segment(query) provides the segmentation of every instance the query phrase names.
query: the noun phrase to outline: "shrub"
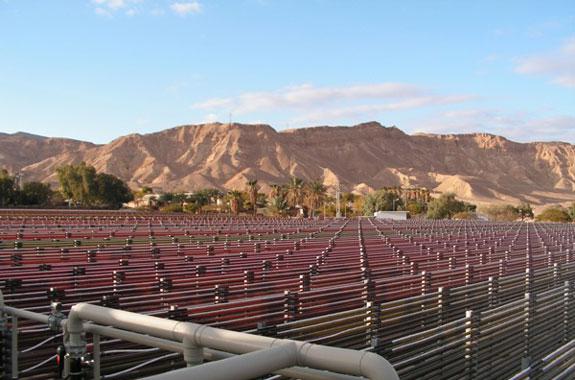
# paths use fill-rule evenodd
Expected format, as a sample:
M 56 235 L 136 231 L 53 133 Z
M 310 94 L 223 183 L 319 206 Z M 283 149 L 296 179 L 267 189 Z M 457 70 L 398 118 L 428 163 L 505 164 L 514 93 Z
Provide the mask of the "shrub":
M 425 213 L 427 210 L 427 205 L 424 203 L 420 201 L 410 201 L 405 207 L 406 211 L 407 211 L 412 215 L 417 215 Z
M 160 208 L 161 211 L 166 212 L 175 212 L 179 213 L 183 212 L 183 208 L 181 204 L 179 203 L 170 203 L 172 204 L 168 204 Z
M 556 222 L 560 222 L 565 223 L 571 221 L 571 217 L 567 211 L 561 207 L 551 207 L 547 208 L 535 218 L 537 221 Z
M 457 220 L 472 220 L 477 219 L 477 215 L 475 213 L 467 211 L 463 211 L 457 213 L 452 216 L 452 219 Z
M 517 220 L 520 216 L 519 209 L 511 205 L 493 205 L 495 206 L 488 207 L 485 211 L 491 221 L 504 221 L 509 222 Z
M 451 193 L 447 193 L 440 196 L 440 197 L 429 202 L 428 207 L 427 217 L 430 219 L 444 219 L 448 218 L 451 219 L 455 214 L 463 212 L 473 212 L 476 210 L 476 206 L 456 199 L 455 194 Z
M 385 190 L 379 190 L 372 193 L 368 194 L 365 198 L 363 206 L 364 215 L 369 216 L 373 216 L 374 212 L 379 211 L 391 211 L 401 209 L 403 206 L 403 202 L 400 197 L 396 194 Z

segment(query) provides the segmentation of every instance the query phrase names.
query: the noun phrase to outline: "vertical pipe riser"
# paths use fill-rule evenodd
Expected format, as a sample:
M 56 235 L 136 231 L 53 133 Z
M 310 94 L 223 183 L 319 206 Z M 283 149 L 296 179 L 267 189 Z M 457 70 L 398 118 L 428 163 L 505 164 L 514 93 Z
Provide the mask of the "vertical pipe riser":
M 18 332 L 19 334 L 18 325 L 18 316 L 12 316 L 11 337 L 11 371 L 12 379 L 18 379 L 19 375 L 18 350 Z

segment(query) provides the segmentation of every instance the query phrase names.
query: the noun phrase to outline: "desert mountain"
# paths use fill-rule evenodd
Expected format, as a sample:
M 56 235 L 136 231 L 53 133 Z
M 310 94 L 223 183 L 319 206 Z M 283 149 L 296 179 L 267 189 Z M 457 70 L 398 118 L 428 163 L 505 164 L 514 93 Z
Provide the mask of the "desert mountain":
M 439 135 L 424 134 L 408 135 L 394 127 L 384 127 L 375 121 L 351 127 L 317 127 L 278 131 L 267 125 L 219 124 L 187 125 L 145 135 L 135 134 L 124 136 L 104 145 L 67 139 L 49 138 L 21 133 L 0 135 L 0 167 L 23 172 L 26 179 L 56 182 L 55 169 L 62 164 L 85 161 L 98 169 L 121 177 L 135 188 L 145 185 L 164 190 L 191 190 L 207 187 L 242 190 L 247 179 L 257 179 L 265 185 L 286 182 L 291 174 L 307 179 L 322 179 L 327 186 L 340 182 L 344 190 L 362 192 L 386 186 L 424 186 L 437 193 L 453 191 L 462 199 L 480 203 L 527 201 L 535 205 L 575 201 L 575 145 L 559 142 L 516 143 L 502 137 L 487 134 Z

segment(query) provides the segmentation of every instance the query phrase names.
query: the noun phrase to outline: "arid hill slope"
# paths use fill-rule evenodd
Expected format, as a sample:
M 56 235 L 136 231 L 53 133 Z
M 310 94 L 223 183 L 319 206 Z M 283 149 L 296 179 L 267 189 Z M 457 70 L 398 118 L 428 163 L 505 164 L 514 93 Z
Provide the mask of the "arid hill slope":
M 22 171 L 27 179 L 55 182 L 54 170 L 60 165 L 83 160 L 100 170 L 119 176 L 135 187 L 146 185 L 165 190 L 191 190 L 204 187 L 216 187 L 226 189 L 243 189 L 246 179 L 258 179 L 262 184 L 284 183 L 291 174 L 307 179 L 320 178 L 329 186 L 339 181 L 345 190 L 365 191 L 385 186 L 423 186 L 438 192 L 454 191 L 460 198 L 480 203 L 529 201 L 535 205 L 575 201 L 575 146 L 567 143 L 516 143 L 499 136 L 484 134 L 442 135 L 408 135 L 394 127 L 386 128 L 375 122 L 349 127 L 320 127 L 296 129 L 277 132 L 268 125 L 212 124 L 183 126 L 145 135 L 134 134 L 121 137 L 105 145 L 99 145 L 72 140 L 47 138 L 20 133 L 11 135 L 0 134 L 0 167 Z

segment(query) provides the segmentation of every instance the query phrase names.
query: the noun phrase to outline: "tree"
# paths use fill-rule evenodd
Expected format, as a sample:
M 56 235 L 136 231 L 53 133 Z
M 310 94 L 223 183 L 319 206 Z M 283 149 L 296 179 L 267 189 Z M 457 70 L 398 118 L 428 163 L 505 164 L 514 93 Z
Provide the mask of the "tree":
M 96 202 L 103 206 L 114 208 L 121 208 L 122 204 L 130 201 L 134 199 L 133 195 L 128 186 L 120 179 L 112 175 L 104 173 L 98 173 L 96 177 L 96 183 L 95 187 L 96 193 L 95 198 Z
M 410 200 L 405 207 L 406 211 L 407 211 L 412 215 L 417 215 L 425 213 L 427 210 L 427 204 L 420 200 Z
M 522 203 L 516 208 L 520 216 L 522 221 L 526 218 L 532 218 L 534 217 L 534 213 L 532 208 L 530 204 L 528 203 Z
M 285 215 L 289 207 L 287 201 L 287 200 L 284 194 L 280 193 L 270 199 L 269 206 L 269 210 L 272 215 Z
M 246 190 L 248 194 L 249 199 L 254 215 L 256 214 L 257 208 L 258 192 L 260 189 L 260 187 L 257 180 L 248 180 L 246 183 Z
M 232 214 L 237 215 L 239 214 L 242 201 L 242 192 L 236 190 L 232 190 L 227 193 L 227 196 L 229 200 L 230 204 L 230 209 L 232 213 Z
M 440 196 L 440 197 L 429 202 L 428 207 L 427 217 L 430 219 L 439 219 L 452 218 L 455 214 L 466 211 L 470 212 L 474 212 L 476 210 L 476 206 L 456 199 L 455 194 L 451 193 L 447 193 Z
M 83 162 L 78 165 L 67 165 L 57 169 L 57 173 L 62 193 L 70 200 L 81 204 L 85 206 L 91 206 L 95 205 L 109 207 L 117 208 L 121 207 L 122 203 L 127 202 L 133 199 L 133 194 L 125 183 L 118 178 L 112 175 L 104 173 L 97 173 L 93 166 L 88 166 Z
M 571 220 L 575 221 L 575 202 L 570 205 L 570 206 L 567 210 L 568 213 L 571 219 Z
M 140 198 L 141 198 L 148 194 L 153 194 L 153 190 L 151 187 L 147 186 L 143 186 L 142 188 L 134 193 L 135 197 Z
M 352 214 L 354 210 L 353 209 L 354 202 L 357 196 L 353 193 L 349 192 L 344 192 L 341 197 L 341 201 L 343 206 L 344 211 L 344 215 L 347 216 L 348 214 L 348 209 L 350 212 L 350 214 Z
M 380 211 L 394 211 L 398 209 L 403 207 L 403 201 L 397 195 L 394 191 L 390 191 L 382 189 L 371 193 L 366 196 L 364 201 L 363 210 L 365 216 L 373 216 L 375 212 Z
M 564 208 L 552 206 L 545 209 L 541 214 L 537 215 L 536 219 L 537 221 L 554 222 L 559 222 L 566 223 L 572 220 L 568 212 Z
M 16 199 L 15 182 L 13 177 L 9 175 L 8 171 L 4 169 L 0 170 L 0 207 L 5 207 L 14 204 Z
M 52 196 L 53 192 L 49 184 L 45 184 L 40 182 L 27 182 L 24 183 L 20 192 L 20 202 L 25 205 L 33 205 L 44 206 L 48 205 L 51 201 Z
M 287 185 L 287 199 L 289 207 L 295 207 L 302 204 L 304 188 L 304 182 L 302 179 L 292 176 L 289 181 Z
M 221 191 L 217 189 L 210 188 L 208 189 L 201 189 L 194 193 L 194 197 L 196 198 L 197 203 L 201 206 L 209 205 L 213 203 L 217 203 L 217 200 L 222 198 L 225 195 Z
M 275 197 L 281 193 L 283 193 L 283 188 L 281 185 L 275 184 L 271 184 L 270 187 L 271 188 L 270 197 Z
M 77 202 L 83 205 L 91 206 L 95 199 L 96 195 L 96 171 L 94 167 L 88 166 L 83 162 L 78 165 L 67 165 L 57 169 L 57 174 L 62 192 L 64 196 L 72 201 Z
M 174 194 L 170 192 L 168 192 L 161 194 L 158 198 L 158 203 L 161 205 L 165 205 L 171 203 L 174 199 Z
M 363 212 L 365 200 L 365 196 L 361 195 L 358 195 L 354 197 L 353 204 L 353 209 L 355 214 L 358 215 L 363 215 Z
M 315 216 L 315 211 L 320 205 L 322 201 L 324 201 L 327 189 L 320 180 L 315 180 L 308 184 L 305 194 L 307 199 L 308 207 L 310 208 L 312 217 Z

